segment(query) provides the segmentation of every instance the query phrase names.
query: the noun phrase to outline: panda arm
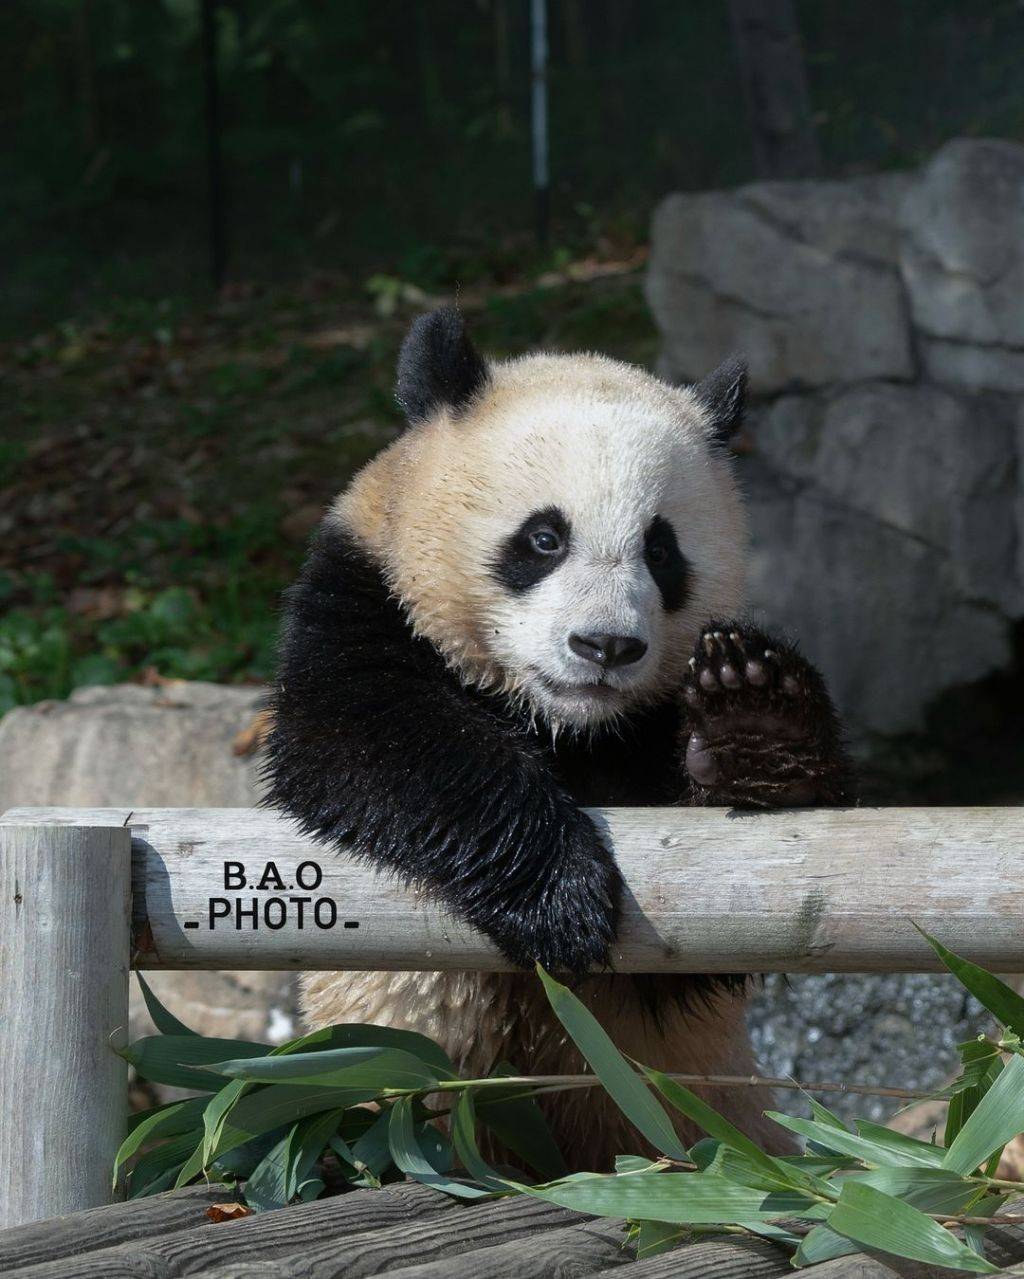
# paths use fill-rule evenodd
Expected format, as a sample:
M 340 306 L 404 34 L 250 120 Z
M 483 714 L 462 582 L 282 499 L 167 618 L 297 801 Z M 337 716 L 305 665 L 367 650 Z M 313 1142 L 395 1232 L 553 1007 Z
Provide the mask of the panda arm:
M 487 934 L 514 964 L 526 966 L 538 959 L 547 966 L 579 972 L 606 962 L 617 921 L 621 876 L 590 820 L 558 786 L 542 753 L 509 722 L 463 688 L 431 644 L 415 637 L 375 564 L 349 533 L 325 522 L 299 580 L 288 594 L 266 767 L 270 801 L 295 816 L 308 833 L 430 888 L 451 908 Z

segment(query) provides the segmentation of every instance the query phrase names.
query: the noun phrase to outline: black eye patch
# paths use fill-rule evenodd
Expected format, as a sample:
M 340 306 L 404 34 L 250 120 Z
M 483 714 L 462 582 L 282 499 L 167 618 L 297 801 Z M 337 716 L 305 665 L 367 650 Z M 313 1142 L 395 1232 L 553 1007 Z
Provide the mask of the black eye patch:
M 644 549 L 645 561 L 653 579 L 658 587 L 665 611 L 672 612 L 682 608 L 689 595 L 691 572 L 689 563 L 680 550 L 672 524 L 660 516 L 655 516 L 646 532 Z
M 510 592 L 521 593 L 538 584 L 564 561 L 569 551 L 570 541 L 570 527 L 563 513 L 557 507 L 550 507 L 530 515 L 511 536 L 503 542 L 490 566 L 491 574 Z

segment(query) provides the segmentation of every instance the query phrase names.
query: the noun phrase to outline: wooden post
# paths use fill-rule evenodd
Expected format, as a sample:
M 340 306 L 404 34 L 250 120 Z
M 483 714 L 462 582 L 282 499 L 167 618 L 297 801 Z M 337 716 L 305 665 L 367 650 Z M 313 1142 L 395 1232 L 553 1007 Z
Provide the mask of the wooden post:
M 127 1067 L 111 1050 L 110 1037 L 127 1029 L 130 946 L 131 838 L 126 826 L 64 826 L 27 824 L 0 825 L 0 1218 L 0 1228 L 110 1203 L 112 1162 L 122 1137 L 127 1106 Z

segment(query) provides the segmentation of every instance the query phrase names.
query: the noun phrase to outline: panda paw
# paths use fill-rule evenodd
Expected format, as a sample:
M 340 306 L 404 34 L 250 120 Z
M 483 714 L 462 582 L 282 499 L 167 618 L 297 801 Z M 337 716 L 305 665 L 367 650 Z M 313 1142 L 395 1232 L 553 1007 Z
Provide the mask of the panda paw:
M 841 804 L 850 800 L 850 764 L 842 743 L 838 718 L 821 674 L 791 645 L 741 623 L 711 623 L 698 640 L 682 690 L 686 713 L 682 751 L 696 803 L 745 807 L 784 807 L 817 804 Z
M 547 971 L 569 973 L 576 978 L 594 969 L 607 968 L 610 962 L 609 950 L 617 931 L 622 879 L 616 863 L 599 838 L 589 818 L 580 812 L 574 828 L 564 832 L 560 848 L 544 861 L 544 869 L 530 892 L 518 894 L 478 924 L 516 967 L 531 968 L 539 961 Z

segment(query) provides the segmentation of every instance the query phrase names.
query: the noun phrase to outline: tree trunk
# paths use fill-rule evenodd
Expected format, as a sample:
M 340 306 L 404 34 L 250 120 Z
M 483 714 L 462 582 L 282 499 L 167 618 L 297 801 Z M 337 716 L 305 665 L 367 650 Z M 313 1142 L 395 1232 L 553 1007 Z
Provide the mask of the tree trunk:
M 736 55 L 752 131 L 755 165 L 758 175 L 767 178 L 801 178 L 819 176 L 822 170 L 821 154 L 814 128 L 802 46 L 793 0 L 728 0 Z

